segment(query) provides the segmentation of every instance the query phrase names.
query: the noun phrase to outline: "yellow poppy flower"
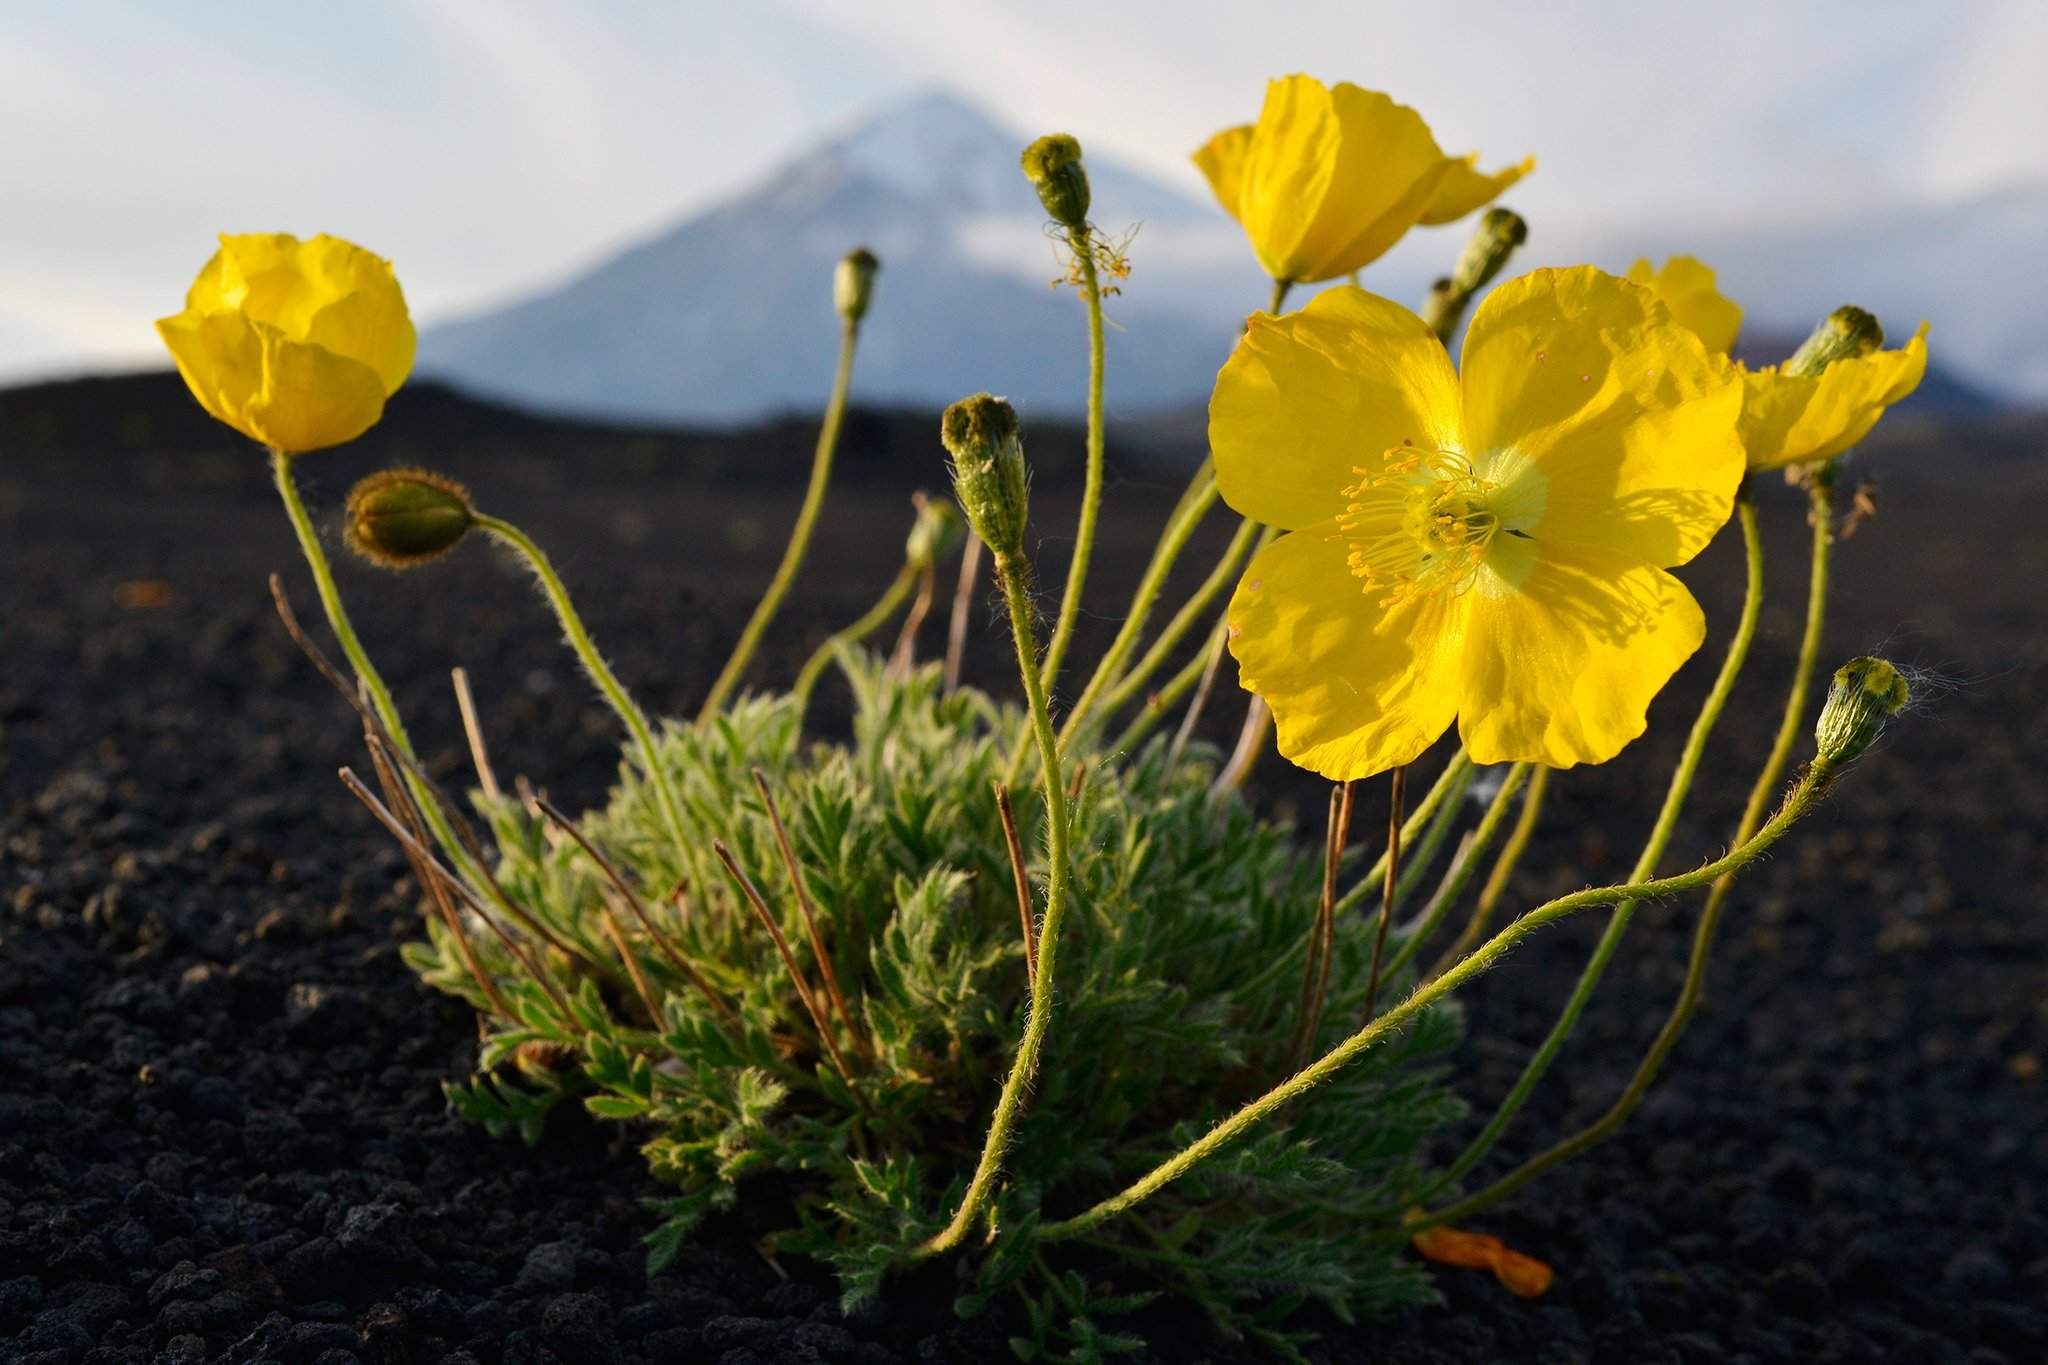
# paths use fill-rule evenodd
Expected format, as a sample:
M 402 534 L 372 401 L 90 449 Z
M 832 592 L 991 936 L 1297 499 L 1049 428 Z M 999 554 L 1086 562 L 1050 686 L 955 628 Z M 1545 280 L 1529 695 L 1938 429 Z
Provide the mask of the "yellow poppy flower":
M 1865 437 L 1887 409 L 1914 392 L 1926 370 L 1928 325 L 1924 321 L 1905 347 L 1835 360 L 1817 375 L 1791 374 L 1781 366 L 1743 373 L 1744 401 L 1740 429 L 1751 469 L 1762 470 L 1823 462 L 1846 452 Z
M 1626 279 L 1650 288 L 1669 310 L 1674 320 L 1695 332 L 1711 352 L 1725 355 L 1733 351 L 1744 313 L 1739 305 L 1718 291 L 1715 270 L 1692 256 L 1671 256 L 1661 269 L 1653 269 L 1648 258 L 1639 258 L 1627 272 Z
M 1925 374 L 1928 325 L 1924 323 L 1904 348 L 1836 359 L 1816 375 L 1790 373 L 1784 365 L 1752 371 L 1740 366 L 1745 393 L 1740 432 L 1752 471 L 1823 462 L 1845 452 L 1866 436 L 1887 409 L 1914 392 Z M 1692 257 L 1676 256 L 1654 271 L 1646 258 L 1636 261 L 1627 277 L 1652 289 L 1670 310 L 1675 320 L 1692 329 L 1712 352 L 1732 351 L 1743 313 L 1740 307 L 1717 291 L 1714 271 Z
M 387 397 L 401 386 L 413 365 L 416 337 L 402 293 L 387 261 L 352 244 L 323 234 L 303 242 L 287 234 L 226 235 L 188 292 L 185 310 L 155 324 L 189 388 L 208 413 L 260 443 L 295 454 L 350 441 L 379 420 Z
M 1713 355 L 1645 289 L 1584 267 L 1536 272 L 1499 287 L 1477 309 L 1464 344 L 1462 379 L 1426 323 L 1402 307 L 1352 287 L 1330 288 L 1291 316 L 1255 315 L 1218 378 L 1210 409 L 1210 438 L 1222 497 L 1243 515 L 1288 531 L 1252 561 L 1231 603 L 1229 638 L 1245 686 L 1271 705 L 1283 755 L 1334 780 L 1356 779 L 1417 759 L 1454 721 L 1475 762 L 1533 761 L 1560 767 L 1607 760 L 1643 730 L 1648 702 L 1704 638 L 1703 613 L 1666 567 L 1690 560 L 1728 518 L 1745 463 L 1735 430 L 1742 389 L 1732 365 Z
M 1343 82 L 1329 88 L 1310 76 L 1294 75 L 1270 82 L 1259 121 L 1220 132 L 1192 156 L 1224 208 L 1243 226 L 1261 263 L 1271 278 L 1297 283 L 1323 281 L 1352 273 L 1387 252 L 1413 225 L 1448 223 L 1487 203 L 1534 168 L 1533 158 L 1489 175 L 1475 170 L 1476 154 L 1460 158 L 1445 155 L 1418 113 L 1383 94 Z

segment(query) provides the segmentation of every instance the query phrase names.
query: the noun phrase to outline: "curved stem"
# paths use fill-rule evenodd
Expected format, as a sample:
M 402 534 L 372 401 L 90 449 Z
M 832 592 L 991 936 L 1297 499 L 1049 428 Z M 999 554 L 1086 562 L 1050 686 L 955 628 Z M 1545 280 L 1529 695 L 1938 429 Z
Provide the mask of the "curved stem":
M 1401 944 L 1385 966 L 1386 976 L 1395 978 L 1416 955 L 1464 893 L 1480 860 L 1491 846 L 1515 799 L 1534 764 L 1518 763 L 1511 766 L 1470 840 L 1458 855 L 1421 914 L 1403 932 Z
M 1434 979 L 1471 949 L 1488 925 L 1532 836 L 1540 815 L 1551 770 L 1537 764 L 1515 825 L 1481 891 L 1472 915 L 1458 937 L 1425 975 L 1424 980 Z
M 1816 759 L 1777 813 L 1750 840 L 1727 854 L 1692 871 L 1666 878 L 1587 889 L 1552 900 L 1523 914 L 1433 982 L 1412 991 L 1406 999 L 1299 1072 L 1213 1127 L 1208 1133 L 1124 1189 L 1074 1217 L 1040 1226 L 1040 1240 L 1055 1241 L 1077 1236 L 1137 1204 L 1229 1144 L 1271 1114 L 1326 1079 L 1424 1009 L 1493 967 L 1530 933 L 1576 911 L 1628 899 L 1659 898 L 1695 889 L 1746 865 L 1770 847 L 1820 799 L 1837 774 L 1825 761 Z
M 1697 1008 L 1706 976 L 1707 957 L 1733 877 L 1717 880 L 1693 933 L 1692 959 L 1686 964 L 1685 983 L 1671 1012 L 1619 1098 L 1599 1119 L 1479 1191 L 1431 1216 L 1431 1222 L 1461 1219 L 1500 1201 L 1549 1169 L 1606 1139 L 1636 1109 Z M 1749 795 L 1749 805 L 1734 835 L 1738 845 L 1755 833 L 1805 719 L 1806 684 L 1820 650 L 1819 613 L 1809 601 L 1805 635 L 1777 743 Z M 1757 616 L 1763 605 L 1763 539 L 1757 532 L 1755 503 L 1746 495 L 1738 505 L 1749 568 L 1748 587 L 1742 598 L 1742 617 L 1727 651 L 1746 650 L 1756 633 Z M 1825 586 L 1826 554 L 1823 545 L 1816 547 L 1816 572 Z M 1815 518 L 1824 527 L 1826 516 Z
M 819 676 L 840 649 L 859 642 L 879 628 L 909 597 L 921 576 L 917 566 L 906 562 L 885 592 L 870 609 L 854 622 L 827 638 L 810 656 L 800 671 L 793 688 L 800 712 L 805 709 Z
M 1273 287 L 1267 311 L 1276 317 L 1282 313 L 1285 301 L 1293 285 L 1293 281 L 1275 278 L 1273 282 Z
M 702 705 L 697 720 L 701 726 L 722 707 L 737 686 L 760 641 L 788 593 L 802 565 L 817 520 L 824 503 L 846 405 L 858 333 L 857 321 L 843 320 L 835 378 L 821 426 L 805 497 L 779 566 Z
M 1209 575 L 1169 621 L 1141 659 L 1119 677 L 1100 703 L 1104 718 L 1111 716 L 1128 703 L 1157 671 L 1192 628 L 1206 615 L 1218 596 L 1238 574 L 1261 530 L 1256 523 L 1244 520 Z M 1063 743 L 1067 742 L 1076 722 L 1071 718 L 1062 733 Z
M 346 658 L 362 684 L 384 730 L 407 763 L 399 764 L 403 779 L 440 846 L 458 869 L 467 873 L 477 870 L 434 796 L 413 769 L 418 762 L 394 698 L 364 649 L 347 613 L 318 534 L 297 487 L 290 453 L 274 448 L 270 450 L 274 482 L 297 537 L 304 558 L 314 578 L 325 617 Z
M 1625 934 L 1637 902 L 1626 899 L 1615 906 L 1606 927 L 1555 1024 L 1485 1128 L 1433 1184 L 1435 1189 L 1456 1182 L 1477 1165 L 1509 1126 L 1568 1039 Z M 1648 877 L 1662 857 L 1693 782 L 1704 750 L 1747 657 L 1757 619 L 1746 596 L 1744 614 L 1729 644 L 1721 669 L 1694 723 L 1679 762 L 1671 777 L 1661 810 L 1631 874 L 1631 881 Z M 1746 482 L 1736 498 L 1747 544 L 1755 545 L 1753 500 Z M 1751 597 L 1761 592 L 1761 560 L 1753 553 Z
M 1125 755 L 1132 751 L 1166 715 L 1170 709 L 1208 674 L 1222 647 L 1225 624 L 1219 620 L 1201 651 L 1188 659 L 1172 678 L 1146 701 L 1142 710 L 1108 747 L 1107 752 Z
M 1054 686 L 1072 637 L 1089 568 L 1101 498 L 1104 458 L 1104 384 L 1105 340 L 1100 286 L 1089 227 L 1070 230 L 1069 241 L 1081 270 L 1088 320 L 1090 367 L 1087 403 L 1087 447 L 1085 484 L 1075 542 L 1063 591 L 1059 614 L 1041 666 L 1041 682 L 1049 692 Z
M 477 514 L 475 524 L 516 551 L 535 574 L 568 639 L 569 644 L 597 688 L 625 724 L 640 754 L 641 764 L 655 792 L 661 814 L 680 855 L 687 857 L 691 852 L 678 799 L 664 767 L 646 716 L 602 657 L 576 609 L 566 587 L 542 548 L 517 526 L 496 517 Z
M 960 1244 L 974 1225 L 992 1189 L 1050 1023 L 1060 929 L 1069 894 L 1067 806 L 1055 735 L 1031 632 L 1031 614 L 1024 566 L 1012 557 L 997 554 L 994 567 L 1008 605 L 1019 666 L 1041 758 L 1048 829 L 1048 887 L 1031 986 L 1030 1010 L 1018 1048 L 993 1114 L 978 1164 L 960 1205 L 949 1225 L 912 1252 L 919 1259 L 942 1253 Z

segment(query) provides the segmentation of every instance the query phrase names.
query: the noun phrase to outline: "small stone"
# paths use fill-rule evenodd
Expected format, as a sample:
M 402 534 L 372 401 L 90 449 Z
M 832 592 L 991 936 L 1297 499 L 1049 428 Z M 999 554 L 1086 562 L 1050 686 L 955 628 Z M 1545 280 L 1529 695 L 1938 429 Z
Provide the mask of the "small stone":
M 575 1283 L 577 1246 L 564 1240 L 537 1244 L 528 1254 L 516 1279 L 518 1287 L 533 1289 L 567 1289 Z

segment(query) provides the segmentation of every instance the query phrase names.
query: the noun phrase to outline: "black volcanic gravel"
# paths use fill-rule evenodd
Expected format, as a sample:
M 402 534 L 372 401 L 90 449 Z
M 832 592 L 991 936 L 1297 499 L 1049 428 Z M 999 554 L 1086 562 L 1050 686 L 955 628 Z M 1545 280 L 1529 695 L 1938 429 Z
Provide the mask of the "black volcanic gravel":
M 955 1320 L 947 1272 L 927 1269 L 849 1319 L 814 1266 L 764 1261 L 751 1237 L 774 1224 L 773 1192 L 707 1230 L 666 1274 L 644 1277 L 640 1198 L 660 1192 L 616 1127 L 568 1115 L 534 1148 L 489 1139 L 447 1112 L 438 1083 L 468 1074 L 476 1031 L 465 1009 L 418 986 L 397 955 L 417 924 L 403 862 L 332 779 L 354 756 L 350 721 L 270 618 L 263 575 L 283 569 L 309 621 L 314 602 L 255 453 L 180 466 L 176 460 L 0 457 L 0 1361 L 78 1362 L 929 1362 L 1002 1360 L 1011 1319 Z M 1448 1305 L 1356 1329 L 1325 1321 L 1318 1361 L 2031 1362 L 2048 1359 L 2047 922 L 2040 893 L 2048 796 L 2040 479 L 1917 487 L 1843 548 L 1832 656 L 1892 646 L 1972 681 L 1897 728 L 1735 899 L 1707 1005 L 1663 1083 L 1620 1136 L 1475 1224 L 1557 1268 L 1554 1290 L 1525 1303 L 1477 1272 L 1439 1271 Z M 469 438 L 452 470 L 550 546 L 622 674 L 652 708 L 693 704 L 776 551 L 800 475 L 741 493 L 619 468 L 571 483 L 565 461 Z M 465 766 L 444 666 L 470 666 L 501 772 L 523 771 L 575 804 L 599 797 L 614 754 L 611 719 L 587 693 L 519 576 L 476 549 L 403 580 L 345 569 L 356 617 L 439 770 Z M 1520 1154 L 1598 1112 L 1623 1081 L 1674 991 L 1696 902 L 1647 908 L 1565 1057 L 1506 1144 Z M 1562 776 L 1519 891 L 1530 898 L 1617 875 L 1631 855 L 1712 661 L 1690 665 L 1653 715 L 1654 735 L 1607 768 Z M 1678 834 L 1672 866 L 1712 853 L 1725 836 L 1774 717 L 1773 685 L 1796 634 L 1801 530 L 1791 496 L 1767 487 L 1777 588 L 1730 736 Z M 1540 936 L 1471 993 L 1466 1092 L 1481 1105 L 1503 1092 L 1564 994 L 1599 926 L 1591 916 Z M 879 590 L 897 555 L 908 508 L 880 474 L 833 511 L 773 664 L 782 665 Z M 1232 1350 L 1161 1308 L 1146 1321 L 1158 1361 L 1232 1360 Z M 310 493 L 329 514 L 366 458 L 345 451 L 304 461 Z M 1735 562 L 1723 545 L 1689 575 L 1725 623 Z M 1163 491 L 1135 486 L 1111 527 L 1157 523 Z M 1318 794 L 1268 761 L 1267 796 L 1312 811 Z M 1108 583 L 1146 548 L 1121 532 L 1104 553 Z

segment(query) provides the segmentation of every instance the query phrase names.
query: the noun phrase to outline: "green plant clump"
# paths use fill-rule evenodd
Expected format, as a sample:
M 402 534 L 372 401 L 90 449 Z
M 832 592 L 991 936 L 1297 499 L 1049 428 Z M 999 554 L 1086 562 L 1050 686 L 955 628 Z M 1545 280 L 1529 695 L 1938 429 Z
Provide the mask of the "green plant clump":
M 651 1243 L 657 1269 L 707 1211 L 731 1203 L 744 1177 L 785 1173 L 796 1216 L 773 1245 L 835 1266 L 850 1304 L 872 1293 L 885 1270 L 944 1224 L 957 1204 L 1029 1007 L 1026 951 L 994 787 L 1022 717 L 972 689 L 944 695 L 936 663 L 894 679 L 877 658 L 848 660 L 858 706 L 850 745 L 807 739 L 790 698 L 750 697 L 706 729 L 670 724 L 656 740 L 657 760 L 682 805 L 684 840 L 667 831 L 650 783 L 628 763 L 606 809 L 579 824 L 643 902 L 672 902 L 661 935 L 734 1010 L 726 1019 L 644 938 L 632 944 L 662 1010 L 651 1019 L 626 980 L 584 977 L 566 1023 L 508 953 L 484 941 L 474 951 L 520 1018 L 484 1045 L 485 1075 L 448 1093 L 465 1115 L 536 1138 L 539 1117 L 566 1100 L 637 1127 L 654 1172 L 680 1187 Z M 1299 1004 L 1303 908 L 1315 904 L 1321 867 L 1235 797 L 1210 798 L 1215 755 L 1198 744 L 1171 762 L 1163 738 L 1122 762 L 1084 762 L 1073 817 L 1073 894 L 1053 1028 L 990 1210 L 996 1253 L 963 1264 L 957 1306 L 965 1314 L 1008 1292 L 1029 1304 L 1035 1348 L 1129 1340 L 1103 1320 L 1170 1286 L 1229 1330 L 1281 1342 L 1280 1319 L 1306 1297 L 1349 1319 L 1433 1293 L 1401 1237 L 1362 1235 L 1362 1227 L 1406 1205 L 1424 1181 L 1423 1142 L 1463 1109 L 1440 1082 L 1443 1055 L 1459 1035 L 1455 1005 L 1432 1006 L 1395 1042 L 1342 1073 L 1279 1126 L 1183 1179 L 1142 1211 L 1054 1249 L 1032 1236 L 1043 1207 L 1077 1208 L 1128 1183 L 1293 1070 L 1289 1050 Z M 616 886 L 577 842 L 510 797 L 478 799 L 502 855 L 495 874 L 506 892 L 594 960 L 607 960 L 605 918 L 632 923 Z M 825 1015 L 849 1074 L 838 1072 L 801 997 L 825 992 L 757 771 L 772 795 L 850 1015 Z M 429 920 L 432 942 L 409 947 L 407 961 L 434 985 L 492 1012 L 448 928 Z M 1325 1030 L 1345 1032 L 1364 1004 L 1364 937 L 1338 940 Z M 800 988 L 744 893 L 713 852 L 720 839 L 767 902 L 807 984 Z M 497 1072 L 498 1063 L 551 1044 L 555 1066 Z M 1019 799 L 1016 818 L 1036 850 L 1043 802 Z M 1046 878 L 1042 852 L 1029 859 L 1034 882 Z

